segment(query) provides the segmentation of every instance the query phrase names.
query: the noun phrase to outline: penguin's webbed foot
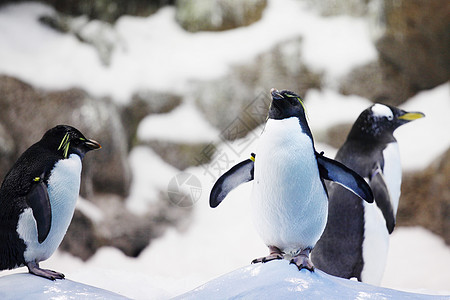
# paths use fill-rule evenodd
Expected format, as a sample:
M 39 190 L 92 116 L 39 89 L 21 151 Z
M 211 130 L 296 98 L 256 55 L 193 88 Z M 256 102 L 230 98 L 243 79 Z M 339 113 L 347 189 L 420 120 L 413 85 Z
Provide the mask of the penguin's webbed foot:
M 269 246 L 270 254 L 267 256 L 255 259 L 250 263 L 254 264 L 257 263 L 261 263 L 270 262 L 268 261 L 283 259 L 283 252 L 278 248 L 274 246 Z
M 268 261 L 283 259 L 283 256 L 280 254 L 270 254 L 270 255 L 263 257 L 255 259 L 251 262 L 252 264 L 261 263 L 270 262 Z
M 52 270 L 44 269 L 39 268 L 39 264 L 34 262 L 31 262 L 26 264 L 30 273 L 53 281 L 57 279 L 64 279 L 65 275 L 61 273 Z
M 298 268 L 299 270 L 303 269 L 307 269 L 312 272 L 314 272 L 314 266 L 309 257 L 301 256 L 296 256 L 290 260 L 290 264 L 295 264 Z
M 303 269 L 307 269 L 312 272 L 314 272 L 315 267 L 311 260 L 310 260 L 309 256 L 311 249 L 307 248 L 299 253 L 299 254 L 295 256 L 290 260 L 290 264 L 295 264 L 298 268 L 299 270 Z

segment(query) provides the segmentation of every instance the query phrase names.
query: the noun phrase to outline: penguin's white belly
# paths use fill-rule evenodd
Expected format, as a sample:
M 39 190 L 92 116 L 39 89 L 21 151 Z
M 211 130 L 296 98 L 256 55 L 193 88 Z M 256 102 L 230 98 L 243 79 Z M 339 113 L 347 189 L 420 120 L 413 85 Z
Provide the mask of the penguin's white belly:
M 398 207 L 399 199 L 401 192 L 401 188 L 402 172 L 400 156 L 399 150 L 397 141 L 387 145 L 383 152 L 384 162 L 383 175 L 390 194 L 391 202 L 394 212 L 395 217 Z
M 376 203 L 368 203 L 362 200 L 364 207 L 364 238 L 362 248 L 362 252 L 364 264 L 361 274 L 361 280 L 366 283 L 376 285 L 380 284 L 383 276 L 386 262 L 389 244 L 389 235 L 384 217 L 380 209 L 376 205 Z
M 27 247 L 24 255 L 25 261 L 34 261 L 38 262 L 48 259 L 59 246 L 70 224 L 74 211 L 76 202 L 79 194 L 81 170 L 82 166 L 80 156 L 73 154 L 67 159 L 61 160 L 55 164 L 48 181 L 48 193 L 50 201 L 52 216 L 50 231 L 46 239 L 40 244 L 38 241 L 36 222 L 33 216 L 31 208 L 27 209 L 20 215 L 17 230 L 21 239 L 23 239 Z
M 318 168 L 311 139 L 302 132 L 297 117 L 280 120 L 269 119 L 260 140 L 256 156 L 253 191 L 252 192 L 253 216 L 256 229 L 267 246 L 275 246 L 287 253 L 294 255 L 306 248 L 314 246 L 325 228 L 327 216 L 328 199 L 319 176 Z
M 375 285 L 380 285 L 383 276 L 389 247 L 389 234 L 386 226 L 386 222 L 382 213 L 375 203 L 370 204 L 363 201 L 364 205 L 364 217 L 365 221 L 364 228 L 364 237 L 362 251 L 364 263 L 363 269 L 361 273 L 361 278 L 363 282 Z M 398 207 L 399 199 L 401 191 L 401 184 L 402 172 L 398 144 L 394 142 L 387 145 L 383 152 L 384 162 L 383 176 L 389 192 L 389 194 L 395 217 Z

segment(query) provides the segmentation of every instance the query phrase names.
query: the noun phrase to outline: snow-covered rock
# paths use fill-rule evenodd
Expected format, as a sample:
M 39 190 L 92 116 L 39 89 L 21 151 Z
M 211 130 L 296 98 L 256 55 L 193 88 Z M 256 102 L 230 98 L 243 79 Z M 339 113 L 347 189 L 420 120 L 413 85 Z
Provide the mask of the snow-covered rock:
M 234 271 L 211 281 L 185 294 L 181 295 L 174 299 L 290 299 L 409 299 L 441 299 L 448 298 L 444 296 L 436 296 L 404 292 L 375 286 L 354 281 L 331 276 L 319 270 L 312 272 L 305 270 L 298 271 L 296 265 L 290 265 L 287 260 L 283 260 L 266 263 L 247 266 Z
M 29 274 L 25 273 L 21 273 L 0 277 L 0 299 L 6 300 L 23 299 L 45 300 L 50 299 L 75 299 L 80 300 L 84 299 L 89 300 L 95 299 L 97 300 L 106 299 L 111 300 L 130 299 L 112 292 L 66 279 L 53 281 Z

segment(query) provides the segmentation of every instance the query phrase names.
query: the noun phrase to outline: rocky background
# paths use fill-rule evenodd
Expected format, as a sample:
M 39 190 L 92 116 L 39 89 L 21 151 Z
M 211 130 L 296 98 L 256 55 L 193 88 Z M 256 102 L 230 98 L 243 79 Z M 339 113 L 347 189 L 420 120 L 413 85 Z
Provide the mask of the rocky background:
M 114 246 L 131 256 L 137 256 L 153 238 L 160 236 L 168 226 L 186 227 L 189 223 L 190 210 L 171 205 L 164 190 L 147 214 L 137 216 L 126 210 L 124 201 L 130 191 L 131 173 L 127 155 L 134 146 L 143 144 L 150 147 L 166 161 L 182 171 L 194 163 L 193 158 L 205 145 L 180 144 L 157 141 L 146 142 L 138 140 L 136 132 L 139 123 L 146 115 L 169 112 L 182 102 L 182 96 L 156 91 L 138 91 L 126 105 L 119 105 L 108 99 L 97 99 L 79 89 L 52 91 L 42 90 L 13 77 L 0 74 L 0 177 L 3 178 L 13 163 L 23 151 L 42 136 L 46 129 L 60 123 L 69 123 L 80 129 L 86 136 L 101 141 L 103 148 L 98 156 L 86 156 L 83 170 L 81 196 L 93 203 L 103 211 L 105 217 L 97 223 L 80 211 L 76 211 L 70 228 L 61 247 L 83 259 L 89 258 L 99 247 L 107 245 Z M 430 89 L 448 81 L 450 77 L 450 3 L 446 0 L 384 0 L 377 24 L 381 27 L 376 42 L 378 60 L 357 68 L 339 82 L 339 89 L 342 94 L 355 94 L 377 102 L 399 105 L 420 91 Z M 267 0 L 176 0 L 127 0 L 103 1 L 41 0 L 57 9 L 58 15 L 42 16 L 41 21 L 54 29 L 76 35 L 79 39 L 96 47 L 102 62 L 108 65 L 112 45 L 108 40 L 98 41 L 83 33 L 86 27 L 101 24 L 98 28 L 106 33 L 111 32 L 111 25 L 122 15 L 148 16 L 167 4 L 176 7 L 176 19 L 180 26 L 187 31 L 221 31 L 248 25 L 259 20 L 267 4 Z M 234 66 L 230 72 L 221 79 L 193 83 L 190 95 L 210 123 L 221 131 L 241 113 L 248 104 L 264 86 L 286 86 L 302 95 L 309 89 L 322 87 L 322 75 L 309 70 L 302 61 L 299 45 L 302 37 L 276 47 L 247 63 Z M 402 193 L 398 215 L 398 225 L 421 225 L 444 237 L 446 243 L 450 245 L 450 150 L 424 171 L 404 174 Z M 375 0 L 324 1 L 319 4 L 315 1 L 303 0 L 320 10 L 323 15 L 347 15 L 368 16 Z M 339 148 L 352 124 L 343 124 L 340 128 L 332 128 L 323 142 Z M 249 131 L 259 125 L 252 120 Z M 0 0 L 0 6 L 13 1 Z M 73 26 L 75 20 L 79 26 Z

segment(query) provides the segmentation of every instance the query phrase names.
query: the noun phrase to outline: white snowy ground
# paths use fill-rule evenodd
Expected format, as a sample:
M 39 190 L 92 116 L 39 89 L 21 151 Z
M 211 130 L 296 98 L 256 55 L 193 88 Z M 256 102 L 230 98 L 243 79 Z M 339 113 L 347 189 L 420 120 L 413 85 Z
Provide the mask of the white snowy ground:
M 53 281 L 29 274 L 14 274 L 1 278 L 0 283 L 0 299 L 5 300 L 19 300 L 26 299 L 41 300 L 56 299 L 67 300 L 71 299 L 78 300 L 124 300 L 128 298 L 102 289 L 69 280 L 70 279 Z
M 331 276 L 319 270 L 313 273 L 307 270 L 298 271 L 296 265 L 290 265 L 288 261 L 284 260 L 262 264 L 247 266 L 220 277 L 176 298 L 177 300 L 242 299 L 304 299 L 319 300 L 326 299 L 330 300 L 353 299 L 394 299 L 399 300 L 424 299 L 444 299 L 444 297 L 410 293 L 388 289 Z
M 310 91 L 305 98 L 313 134 L 319 134 L 327 128 L 342 122 L 353 122 L 359 113 L 371 104 L 367 99 L 339 95 L 333 88 L 333 82 L 353 67 L 374 59 L 376 54 L 370 38 L 369 26 L 365 20 L 347 17 L 321 18 L 312 11 L 303 9 L 298 1 L 288 0 L 271 1 L 261 21 L 247 27 L 220 33 L 185 33 L 173 22 L 174 10 L 166 7 L 150 18 L 122 17 L 114 27 L 120 37 L 110 67 L 101 66 L 93 47 L 81 43 L 74 37 L 55 32 L 38 24 L 36 18 L 40 13 L 53 10 L 40 4 L 30 3 L 11 6 L 0 11 L 0 72 L 18 77 L 39 87 L 53 89 L 78 86 L 97 96 L 108 95 L 120 103 L 126 101 L 133 92 L 143 88 L 162 90 L 170 89 L 182 93 L 192 79 L 210 79 L 224 74 L 230 65 L 249 60 L 283 40 L 303 35 L 303 54 L 310 67 L 325 71 L 329 86 L 322 91 Z M 127 257 L 115 248 L 101 248 L 87 263 L 66 253 L 58 252 L 41 265 L 64 273 L 70 280 L 102 288 L 134 299 L 166 299 L 186 292 L 212 279 L 248 265 L 253 258 L 265 255 L 267 251 L 255 232 L 249 217 L 249 195 L 252 184 L 245 184 L 238 188 L 216 209 L 209 208 L 208 199 L 210 189 L 221 171 L 246 158 L 254 151 L 262 128 L 258 128 L 244 139 L 230 144 L 220 142 L 218 154 L 211 164 L 186 170 L 200 179 L 202 186 L 201 198 L 194 204 L 192 225 L 182 232 L 170 228 L 163 237 L 156 240 L 136 259 Z M 402 290 L 439 294 L 450 294 L 450 248 L 438 237 L 420 227 L 412 228 L 396 228 L 392 236 L 388 262 L 382 286 Z M 429 91 L 421 93 L 404 104 L 402 108 L 424 112 L 427 117 L 404 126 L 397 131 L 404 170 L 422 169 L 450 146 L 450 137 L 447 132 L 450 127 L 450 86 L 446 84 Z M 219 133 L 206 122 L 189 102 L 170 113 L 146 118 L 139 127 L 138 134 L 142 139 L 163 138 L 173 141 L 219 141 Z M 139 147 L 132 150 L 129 158 L 135 178 L 128 202 L 129 209 L 141 212 L 160 190 L 165 191 L 169 180 L 180 171 L 164 163 L 151 149 Z M 316 148 L 332 158 L 335 153 L 335 149 L 318 144 Z M 16 270 L 0 272 L 0 283 L 8 274 L 25 272 L 24 267 Z M 101 218 L 101 210 L 93 213 L 94 219 Z M 180 128 L 194 128 L 187 131 L 176 131 Z M 149 164 L 155 172 L 146 172 Z M 87 203 L 81 201 L 80 206 L 86 209 Z M 158 132 L 152 130 L 158 125 Z

